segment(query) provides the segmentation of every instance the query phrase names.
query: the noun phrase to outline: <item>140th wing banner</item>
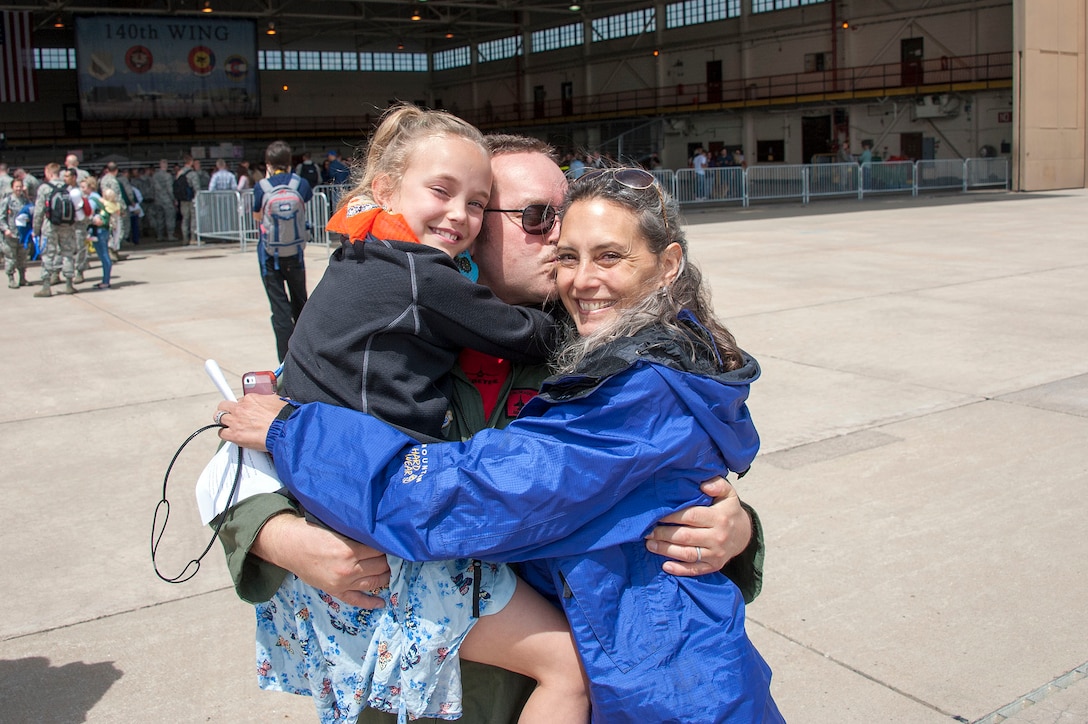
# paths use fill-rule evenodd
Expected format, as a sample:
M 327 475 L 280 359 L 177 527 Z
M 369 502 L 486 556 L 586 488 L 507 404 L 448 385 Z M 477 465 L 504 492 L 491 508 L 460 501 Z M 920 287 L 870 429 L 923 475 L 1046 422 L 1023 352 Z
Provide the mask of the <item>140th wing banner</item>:
M 248 20 L 221 20 L 124 16 L 76 17 L 76 44 L 79 91 L 83 118 L 92 119 L 153 118 L 180 118 L 237 115 L 260 115 L 255 24 Z

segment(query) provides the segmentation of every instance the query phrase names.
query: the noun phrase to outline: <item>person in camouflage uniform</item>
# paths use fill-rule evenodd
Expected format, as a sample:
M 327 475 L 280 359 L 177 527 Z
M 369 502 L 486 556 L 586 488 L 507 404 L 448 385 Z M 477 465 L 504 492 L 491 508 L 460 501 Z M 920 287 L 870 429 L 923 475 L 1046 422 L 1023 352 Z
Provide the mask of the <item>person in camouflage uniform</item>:
M 89 267 L 89 252 L 85 243 L 81 243 L 76 252 L 75 261 L 76 271 L 74 279 L 75 283 L 81 283 L 85 280 L 83 274 Z M 75 154 L 68 154 L 65 158 L 64 167 L 62 170 L 62 180 L 67 181 L 66 173 L 69 169 L 76 173 L 76 187 L 86 178 L 90 176 L 89 172 L 79 167 L 79 157 Z
M 78 238 L 76 225 L 53 225 L 46 214 L 46 204 L 54 189 L 62 186 L 66 193 L 68 188 L 59 178 L 60 165 L 56 163 L 50 163 L 45 168 L 45 182 L 39 187 L 34 209 L 33 222 L 33 232 L 45 241 L 45 248 L 41 255 L 42 263 L 42 288 L 33 296 L 38 297 L 52 297 L 53 274 L 64 275 L 67 293 L 74 293 L 75 255 L 78 244 L 83 243 L 82 238 Z
M 103 193 L 107 189 L 112 189 L 117 195 L 118 200 L 124 211 L 119 215 L 121 227 L 120 239 L 122 243 L 130 238 L 130 217 L 127 209 L 133 202 L 131 186 L 128 186 L 127 179 L 123 184 L 119 176 L 117 164 L 111 161 L 107 165 L 99 181 L 100 189 Z
M 81 182 L 90 175 L 89 172 L 79 167 L 79 159 L 77 155 L 73 154 L 68 154 L 65 159 L 65 169 L 74 169 L 77 173 L 77 184 Z
M 193 214 L 196 194 L 201 188 L 198 174 L 195 169 L 195 163 L 191 155 L 185 154 L 183 158 L 183 166 L 179 169 L 175 178 L 184 176 L 190 187 L 194 200 L 187 200 L 177 199 L 181 220 L 181 239 L 184 244 L 196 243 L 197 239 L 196 230 L 196 220 Z
M 173 193 L 173 184 L 174 176 L 169 170 L 166 158 L 159 161 L 159 168 L 151 177 L 150 186 L 151 198 L 155 201 L 147 207 L 149 223 L 159 240 L 175 241 L 176 216 L 177 210 L 176 203 Z
M 197 175 L 198 179 L 197 191 L 209 190 L 210 180 L 210 176 L 209 172 L 202 168 L 202 162 L 198 159 L 193 160 L 193 168 Z
M 134 202 L 138 203 L 140 208 L 133 215 L 133 240 L 135 244 L 138 238 L 146 238 L 151 231 L 150 220 L 148 216 L 148 209 L 153 206 L 153 192 L 151 186 L 151 168 L 136 168 L 131 171 L 130 182 L 134 190 Z M 136 236 L 139 229 L 139 237 Z
M 35 177 L 24 169 L 20 167 L 15 170 L 13 174 L 13 179 L 18 179 L 23 181 L 26 194 L 33 202 L 37 197 L 37 190 L 40 185 L 40 181 Z
M 4 252 L 5 268 L 9 281 L 9 288 L 16 288 L 27 285 L 26 273 L 27 259 L 27 251 L 22 242 L 23 230 L 29 228 L 31 223 L 30 215 L 22 211 L 30 201 L 26 193 L 24 183 L 21 179 L 13 179 L 10 193 L 0 199 L 0 239 Z
M 127 237 L 123 237 L 123 241 L 127 241 L 137 246 L 139 242 L 139 215 L 135 212 L 139 204 L 139 199 L 131 182 L 130 173 L 127 169 L 118 171 L 117 178 L 123 192 L 122 201 L 125 205 L 124 215 L 128 218 L 128 223 L 125 229 L 128 233 Z
M 84 196 L 80 180 L 79 169 L 70 167 L 62 170 L 61 177 L 64 182 L 76 208 L 76 220 L 75 224 L 77 244 L 74 259 L 75 273 L 72 282 L 79 284 L 84 282 L 84 273 L 90 266 L 89 260 L 90 252 L 88 245 L 88 238 L 90 222 L 90 204 L 84 202 Z M 83 179 L 91 178 L 90 173 L 84 173 Z

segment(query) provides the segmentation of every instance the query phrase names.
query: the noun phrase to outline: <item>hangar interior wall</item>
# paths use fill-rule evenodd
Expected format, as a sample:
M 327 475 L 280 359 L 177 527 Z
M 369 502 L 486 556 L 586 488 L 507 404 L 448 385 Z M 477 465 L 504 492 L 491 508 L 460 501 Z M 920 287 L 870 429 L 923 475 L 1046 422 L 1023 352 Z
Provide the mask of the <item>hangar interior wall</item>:
M 1088 125 L 1086 119 L 1088 108 L 1088 0 L 1015 0 L 1015 82 L 1014 89 L 1017 117 L 1013 176 L 1016 189 L 1027 191 L 1085 187 L 1088 183 Z

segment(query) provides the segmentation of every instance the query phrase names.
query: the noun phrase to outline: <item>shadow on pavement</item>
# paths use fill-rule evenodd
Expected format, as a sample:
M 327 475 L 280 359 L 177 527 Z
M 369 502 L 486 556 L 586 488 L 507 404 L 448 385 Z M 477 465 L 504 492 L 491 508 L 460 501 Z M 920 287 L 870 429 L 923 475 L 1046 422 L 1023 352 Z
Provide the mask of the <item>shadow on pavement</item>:
M 0 660 L 0 717 L 6 721 L 45 722 L 80 722 L 86 720 L 86 715 L 123 674 L 112 662 L 87 663 L 74 662 L 58 667 L 52 666 L 49 660 L 43 657 L 30 657 L 16 660 Z

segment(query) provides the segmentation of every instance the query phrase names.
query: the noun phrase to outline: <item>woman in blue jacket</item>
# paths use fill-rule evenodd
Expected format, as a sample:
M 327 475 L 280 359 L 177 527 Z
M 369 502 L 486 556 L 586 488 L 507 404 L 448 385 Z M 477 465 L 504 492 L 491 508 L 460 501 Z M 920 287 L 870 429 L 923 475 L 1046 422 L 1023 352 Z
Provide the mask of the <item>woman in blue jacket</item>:
M 746 472 L 758 449 L 758 438 L 744 401 L 760 370 L 713 314 L 699 271 L 689 263 L 677 207 L 642 169 L 592 170 L 570 186 L 557 254 L 557 287 L 578 331 L 560 359 L 560 371 L 506 430 L 486 430 L 464 443 L 420 444 L 378 420 L 347 409 L 318 404 L 284 406 L 277 398 L 248 396 L 240 403 L 221 402 L 224 439 L 271 452 L 282 480 L 308 510 L 342 534 L 412 561 L 473 556 L 490 561 L 520 561 L 524 578 L 566 612 L 590 686 L 594 722 L 781 722 L 769 689 L 771 672 L 744 632 L 744 602 L 736 586 L 719 572 L 685 580 L 663 573 L 659 558 L 645 549 L 643 537 L 663 515 L 706 501 L 699 483 L 713 475 Z

